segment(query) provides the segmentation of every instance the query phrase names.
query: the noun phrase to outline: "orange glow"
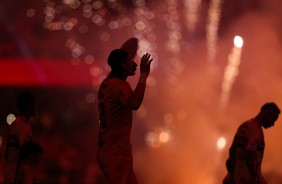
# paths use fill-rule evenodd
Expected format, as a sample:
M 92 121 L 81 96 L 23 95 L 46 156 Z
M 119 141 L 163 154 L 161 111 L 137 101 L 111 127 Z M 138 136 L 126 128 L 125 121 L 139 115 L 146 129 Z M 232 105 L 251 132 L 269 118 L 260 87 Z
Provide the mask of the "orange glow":
M 172 123 L 173 119 L 173 117 L 171 113 L 167 113 L 164 115 L 164 119 L 165 123 Z
M 2 113 L 5 125 L 0 127 L 0 134 L 3 139 L 2 148 L 6 141 L 6 132 L 9 127 L 6 123 L 6 116 L 11 112 L 16 112 L 15 99 L 12 95 L 21 90 L 27 89 L 39 94 L 38 114 L 33 120 L 32 127 L 36 141 L 42 142 L 46 149 L 39 173 L 40 179 L 46 183 L 104 183 L 95 157 L 97 140 L 97 90 L 102 81 L 111 70 L 107 63 L 107 59 L 111 50 L 119 48 L 126 39 L 135 36 L 140 42 L 135 61 L 137 65 L 136 75 L 126 78 L 134 91 L 140 72 L 140 58 L 147 52 L 152 54 L 153 61 L 142 104 L 138 110 L 133 112 L 131 137 L 135 171 L 140 183 L 147 184 L 219 184 L 226 173 L 225 162 L 228 156 L 228 150 L 238 125 L 249 118 L 254 117 L 263 103 L 269 101 L 274 101 L 281 106 L 282 102 L 281 24 L 282 16 L 278 0 L 261 1 L 183 0 L 133 0 L 129 1 L 115 0 L 41 0 L 42 4 L 31 1 L 21 1 L 9 0 L 2 3 L 1 20 L 3 24 L 1 32 L 0 86 L 3 93 Z M 281 183 L 282 169 L 282 149 L 280 141 L 282 137 L 282 125 L 280 116 L 274 127 L 265 131 L 266 147 L 262 170 L 268 183 Z M 67 159 L 64 152 L 68 155 L 66 146 L 70 147 L 78 154 L 73 159 Z M 233 45 L 236 35 L 244 38 L 237 44 Z M 0 184 L 3 171 L 0 166 Z M 68 163 L 63 167 L 59 166 L 62 162 Z M 5 149 L 0 149 L 1 156 Z M 62 92 L 54 94 L 57 89 Z M 63 123 L 64 118 L 69 123 Z M 59 172 L 54 174 L 54 169 Z
M 147 107 L 143 106 L 145 105 L 140 105 L 142 106 L 138 109 L 137 114 L 137 116 L 142 119 L 143 118 L 147 115 L 148 111 Z
M 181 120 L 184 120 L 186 118 L 187 114 L 185 110 L 179 110 L 177 116 L 178 114 L 178 118 Z
M 159 141 L 163 143 L 165 143 L 169 141 L 170 137 L 169 133 L 165 131 L 162 131 L 159 135 Z

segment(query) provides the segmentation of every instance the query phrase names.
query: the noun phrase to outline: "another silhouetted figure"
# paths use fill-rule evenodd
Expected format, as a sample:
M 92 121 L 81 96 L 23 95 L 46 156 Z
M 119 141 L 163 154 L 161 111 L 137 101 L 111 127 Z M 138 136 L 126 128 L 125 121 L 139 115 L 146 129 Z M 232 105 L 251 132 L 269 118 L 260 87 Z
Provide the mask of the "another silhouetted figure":
M 266 129 L 274 125 L 275 121 L 277 120 L 280 113 L 280 110 L 275 103 L 267 103 L 262 106 L 260 111 L 258 115 L 254 118 L 247 121 L 240 125 L 237 131 L 235 136 L 231 147 L 229 151 L 229 157 L 226 163 L 226 165 L 228 172 L 227 176 L 223 179 L 223 184 L 265 184 L 267 183 L 264 179 L 261 172 L 261 167 L 265 145 L 263 131 L 262 126 Z
M 16 184 L 38 184 L 37 175 L 36 176 L 35 166 L 39 163 L 41 155 L 43 154 L 43 149 L 38 143 L 32 142 L 25 142 L 22 146 L 20 150 L 20 161 L 19 165 L 18 170 L 16 173 L 16 180 L 17 180 Z
M 10 184 L 15 183 L 15 176 L 18 165 L 20 147 L 22 146 L 24 142 L 30 141 L 32 140 L 32 136 L 31 127 L 29 123 L 30 118 L 36 115 L 36 101 L 35 96 L 29 93 L 22 93 L 18 96 L 17 101 L 17 106 L 20 114 L 17 117 L 12 123 L 10 127 L 9 126 L 9 131 L 6 148 L 5 154 L 4 173 L 4 183 L 6 184 Z
M 130 139 L 132 123 L 132 110 L 137 110 L 140 106 L 143 100 L 146 84 L 146 80 L 150 72 L 150 65 L 152 61 L 150 58 L 150 54 L 145 54 L 141 59 L 140 70 L 141 74 L 137 85 L 134 91 L 131 90 L 130 84 L 126 81 L 127 77 L 135 75 L 137 65 L 133 60 L 132 56 L 122 49 L 116 49 L 111 52 L 108 58 L 108 63 L 111 67 L 111 71 L 107 78 L 102 83 L 98 91 L 99 125 L 99 138 L 97 154 L 98 162 L 108 184 L 132 184 L 137 182 L 133 169 L 133 160 Z

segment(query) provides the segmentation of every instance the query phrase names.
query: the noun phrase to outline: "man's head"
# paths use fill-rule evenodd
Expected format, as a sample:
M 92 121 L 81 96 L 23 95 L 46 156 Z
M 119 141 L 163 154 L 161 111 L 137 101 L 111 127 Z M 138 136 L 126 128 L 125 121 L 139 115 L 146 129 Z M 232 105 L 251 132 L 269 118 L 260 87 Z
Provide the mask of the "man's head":
M 121 79 L 123 79 L 127 77 L 128 76 L 133 76 L 135 73 L 137 65 L 133 60 L 131 56 L 125 51 L 121 49 L 114 49 L 110 54 L 108 58 L 108 63 L 112 70 L 110 74 L 110 76 L 113 76 L 118 77 Z
M 38 143 L 34 142 L 25 142 L 21 147 L 20 152 L 20 156 L 24 162 L 25 161 L 29 160 L 32 164 L 38 164 L 40 157 L 43 153 L 43 149 Z
M 281 111 L 275 103 L 271 102 L 272 103 L 267 103 L 262 106 L 259 114 L 260 116 L 260 120 L 261 124 L 264 128 L 268 128 L 272 126 L 274 126 L 275 121 L 277 120 Z
M 30 93 L 25 92 L 20 94 L 19 94 L 17 98 L 17 106 L 20 113 L 20 114 L 27 113 L 31 116 L 35 116 L 36 114 L 36 99 L 34 95 Z

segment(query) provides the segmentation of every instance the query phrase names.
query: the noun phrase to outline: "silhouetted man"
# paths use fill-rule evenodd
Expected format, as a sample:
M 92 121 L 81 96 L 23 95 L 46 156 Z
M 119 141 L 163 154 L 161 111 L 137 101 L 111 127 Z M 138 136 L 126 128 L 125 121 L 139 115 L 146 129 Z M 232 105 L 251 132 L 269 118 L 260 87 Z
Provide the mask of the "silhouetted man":
M 229 157 L 226 163 L 228 174 L 224 179 L 223 184 L 265 184 L 267 183 L 264 179 L 261 172 L 261 167 L 265 145 L 263 131 L 262 126 L 266 129 L 274 125 L 275 121 L 277 120 L 280 113 L 280 110 L 275 103 L 267 103 L 261 107 L 261 110 L 258 115 L 254 118 L 247 121 L 240 125 L 237 131 L 235 136 L 231 147 L 229 151 Z
M 134 76 L 137 66 L 132 57 L 125 51 L 121 49 L 116 49 L 111 52 L 108 58 L 108 63 L 111 67 L 111 71 L 107 78 L 102 83 L 98 91 L 99 127 L 99 138 L 97 156 L 98 162 L 108 184 L 132 184 L 137 182 L 133 169 L 133 160 L 130 139 L 132 123 L 132 110 L 137 110 L 140 106 L 143 100 L 146 84 L 146 80 L 150 72 L 150 67 L 152 60 L 147 52 L 141 59 L 140 70 L 141 74 L 137 86 L 133 92 L 129 84 L 126 80 L 128 76 Z
M 31 127 L 29 123 L 30 118 L 36 115 L 36 101 L 35 96 L 29 93 L 21 93 L 17 98 L 17 106 L 20 114 L 17 117 L 12 123 L 10 127 L 9 126 L 9 131 L 6 148 L 5 154 L 4 173 L 4 183 L 7 184 L 11 184 L 15 182 L 15 177 L 18 164 L 20 147 L 26 142 L 32 140 L 32 136 Z
M 38 143 L 29 141 L 30 142 L 25 142 L 20 149 L 20 154 L 19 152 L 20 160 L 20 165 L 18 169 L 16 180 L 17 180 L 16 184 L 36 184 L 38 183 L 37 176 L 35 168 L 35 166 L 39 163 L 41 155 L 43 154 L 43 149 Z

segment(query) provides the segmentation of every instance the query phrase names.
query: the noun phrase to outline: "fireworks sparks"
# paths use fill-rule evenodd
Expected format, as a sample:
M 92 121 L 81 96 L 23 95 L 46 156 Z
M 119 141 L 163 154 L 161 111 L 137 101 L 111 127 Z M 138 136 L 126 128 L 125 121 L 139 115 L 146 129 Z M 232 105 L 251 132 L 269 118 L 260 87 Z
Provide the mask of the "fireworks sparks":
M 237 75 L 239 74 L 239 68 L 238 70 L 241 60 L 241 55 L 243 43 L 243 39 L 239 36 L 235 36 L 234 41 L 234 47 L 233 47 L 231 52 L 228 57 L 228 62 L 225 68 L 224 77 L 223 82 L 221 86 L 221 95 L 220 102 L 221 106 L 225 108 L 227 106 L 230 94 L 232 87 Z
M 178 22 L 179 16 L 179 14 L 177 10 L 177 0 L 168 0 L 166 1 L 167 5 L 167 10 L 168 12 L 167 17 L 166 24 L 168 31 L 168 40 L 166 44 L 166 49 L 174 54 L 178 54 L 180 52 L 181 48 L 179 41 L 183 38 L 182 37 L 181 28 Z
M 248 28 L 239 23 L 252 22 L 252 27 L 263 22 L 266 17 L 262 19 L 252 19 L 258 13 L 252 11 L 250 20 L 243 16 L 237 16 L 242 10 L 236 12 L 236 21 L 234 25 L 231 18 L 238 7 L 229 5 L 223 0 L 212 0 L 208 1 L 194 0 L 171 0 L 157 1 L 135 0 L 128 1 L 114 0 L 43 0 L 44 3 L 24 3 L 31 5 L 23 10 L 25 20 L 14 17 L 20 25 L 11 26 L 6 24 L 9 34 L 14 34 L 9 29 L 24 25 L 24 29 L 19 36 L 24 36 L 27 45 L 38 45 L 37 49 L 31 48 L 38 57 L 45 57 L 52 58 L 61 57 L 66 59 L 70 58 L 71 68 L 79 69 L 85 66 L 87 71 L 79 74 L 88 78 L 86 86 L 90 85 L 95 89 L 83 95 L 84 105 L 80 103 L 82 109 L 86 104 L 96 107 L 97 100 L 96 91 L 101 82 L 110 71 L 106 61 L 110 50 L 117 48 L 128 38 L 136 36 L 139 40 L 139 47 L 136 62 L 140 61 L 140 57 L 146 52 L 152 53 L 153 62 L 152 72 L 148 78 L 146 92 L 143 105 L 133 114 L 137 121 L 133 126 L 133 130 L 138 134 L 133 134 L 134 146 L 145 143 L 147 147 L 136 149 L 134 155 L 140 155 L 141 159 L 135 159 L 141 163 L 135 168 L 145 168 L 142 158 L 148 155 L 147 159 L 152 170 L 161 170 L 152 166 L 154 161 L 161 167 L 169 162 L 174 163 L 176 167 L 167 171 L 181 179 L 155 179 L 155 183 L 219 183 L 220 178 L 218 169 L 224 167 L 222 156 L 227 152 L 228 137 L 231 126 L 221 123 L 239 119 L 231 111 L 236 109 L 250 93 L 250 89 L 254 92 L 259 91 L 260 95 L 248 99 L 251 109 L 254 104 L 251 100 L 268 98 L 269 94 L 264 95 L 263 90 L 259 90 L 257 83 L 251 83 L 246 89 L 246 84 L 253 81 L 253 77 L 260 79 L 259 70 L 253 70 L 252 75 L 244 76 L 245 72 L 240 71 L 242 81 L 236 78 L 239 73 L 240 59 L 243 43 L 239 36 L 235 38 L 234 49 L 230 48 L 226 51 L 225 43 L 229 35 L 236 31 L 245 36 L 251 50 L 245 50 L 247 59 L 255 62 L 249 62 L 243 67 L 254 67 L 259 68 L 265 64 L 261 61 L 266 58 L 270 58 L 271 64 L 275 59 L 277 67 L 279 55 L 273 55 L 280 50 L 271 47 L 272 39 L 277 43 L 278 37 L 272 32 L 267 32 L 261 38 L 259 34 L 265 31 L 256 32 L 256 36 L 247 34 Z M 264 49 L 266 44 L 274 52 L 262 52 L 263 58 L 257 55 L 255 51 Z M 53 120 L 48 116 L 43 118 L 44 127 L 52 127 Z M 50 44 L 50 49 L 39 52 L 41 42 Z M 218 33 L 222 11 L 225 15 L 222 20 L 224 24 L 221 28 L 222 38 Z M 145 173 L 144 183 L 153 183 L 152 178 L 156 178 L 155 174 L 151 178 Z M 43 25 L 45 30 L 38 29 L 38 22 L 35 26 L 29 23 L 34 20 L 38 21 Z M 139 73 L 128 80 L 133 88 Z M 169 156 L 173 160 L 164 160 L 161 154 L 166 155 L 166 151 L 172 151 Z M 68 110 L 63 117 L 69 122 L 73 118 Z M 229 107 L 225 114 L 217 110 L 219 103 L 222 108 Z M 222 64 L 225 59 L 226 69 L 221 74 Z M 225 52 L 232 50 L 229 57 L 224 59 Z M 201 175 L 193 168 L 200 168 L 204 170 Z M 158 164 L 153 156 L 161 157 Z M 213 67 L 213 73 L 209 72 L 211 62 Z M 271 23 L 267 23 L 265 27 L 273 27 Z M 219 42 L 222 50 L 216 50 Z M 251 46 L 251 42 L 255 42 L 257 47 Z M 5 50 L 13 49 L 11 44 Z M 161 178 L 168 173 L 161 172 Z M 222 79 L 218 80 L 218 75 L 223 75 Z M 239 109 L 241 117 L 245 113 Z M 211 156 L 213 160 L 206 161 Z M 184 170 L 183 175 L 178 170 Z M 204 62 L 207 56 L 208 63 Z M 243 87 L 246 91 L 242 92 Z M 29 37 L 25 36 L 30 33 Z
M 208 13 L 208 22 L 206 27 L 207 51 L 207 57 L 208 61 L 213 63 L 215 59 L 217 51 L 216 46 L 217 46 L 218 34 L 218 28 L 220 19 L 221 11 L 221 4 L 223 0 L 212 0 L 210 3 L 210 7 Z
M 201 0 L 184 0 L 185 9 L 186 15 L 186 23 L 188 31 L 192 33 L 195 31 L 196 24 L 198 20 L 198 10 L 201 3 Z

